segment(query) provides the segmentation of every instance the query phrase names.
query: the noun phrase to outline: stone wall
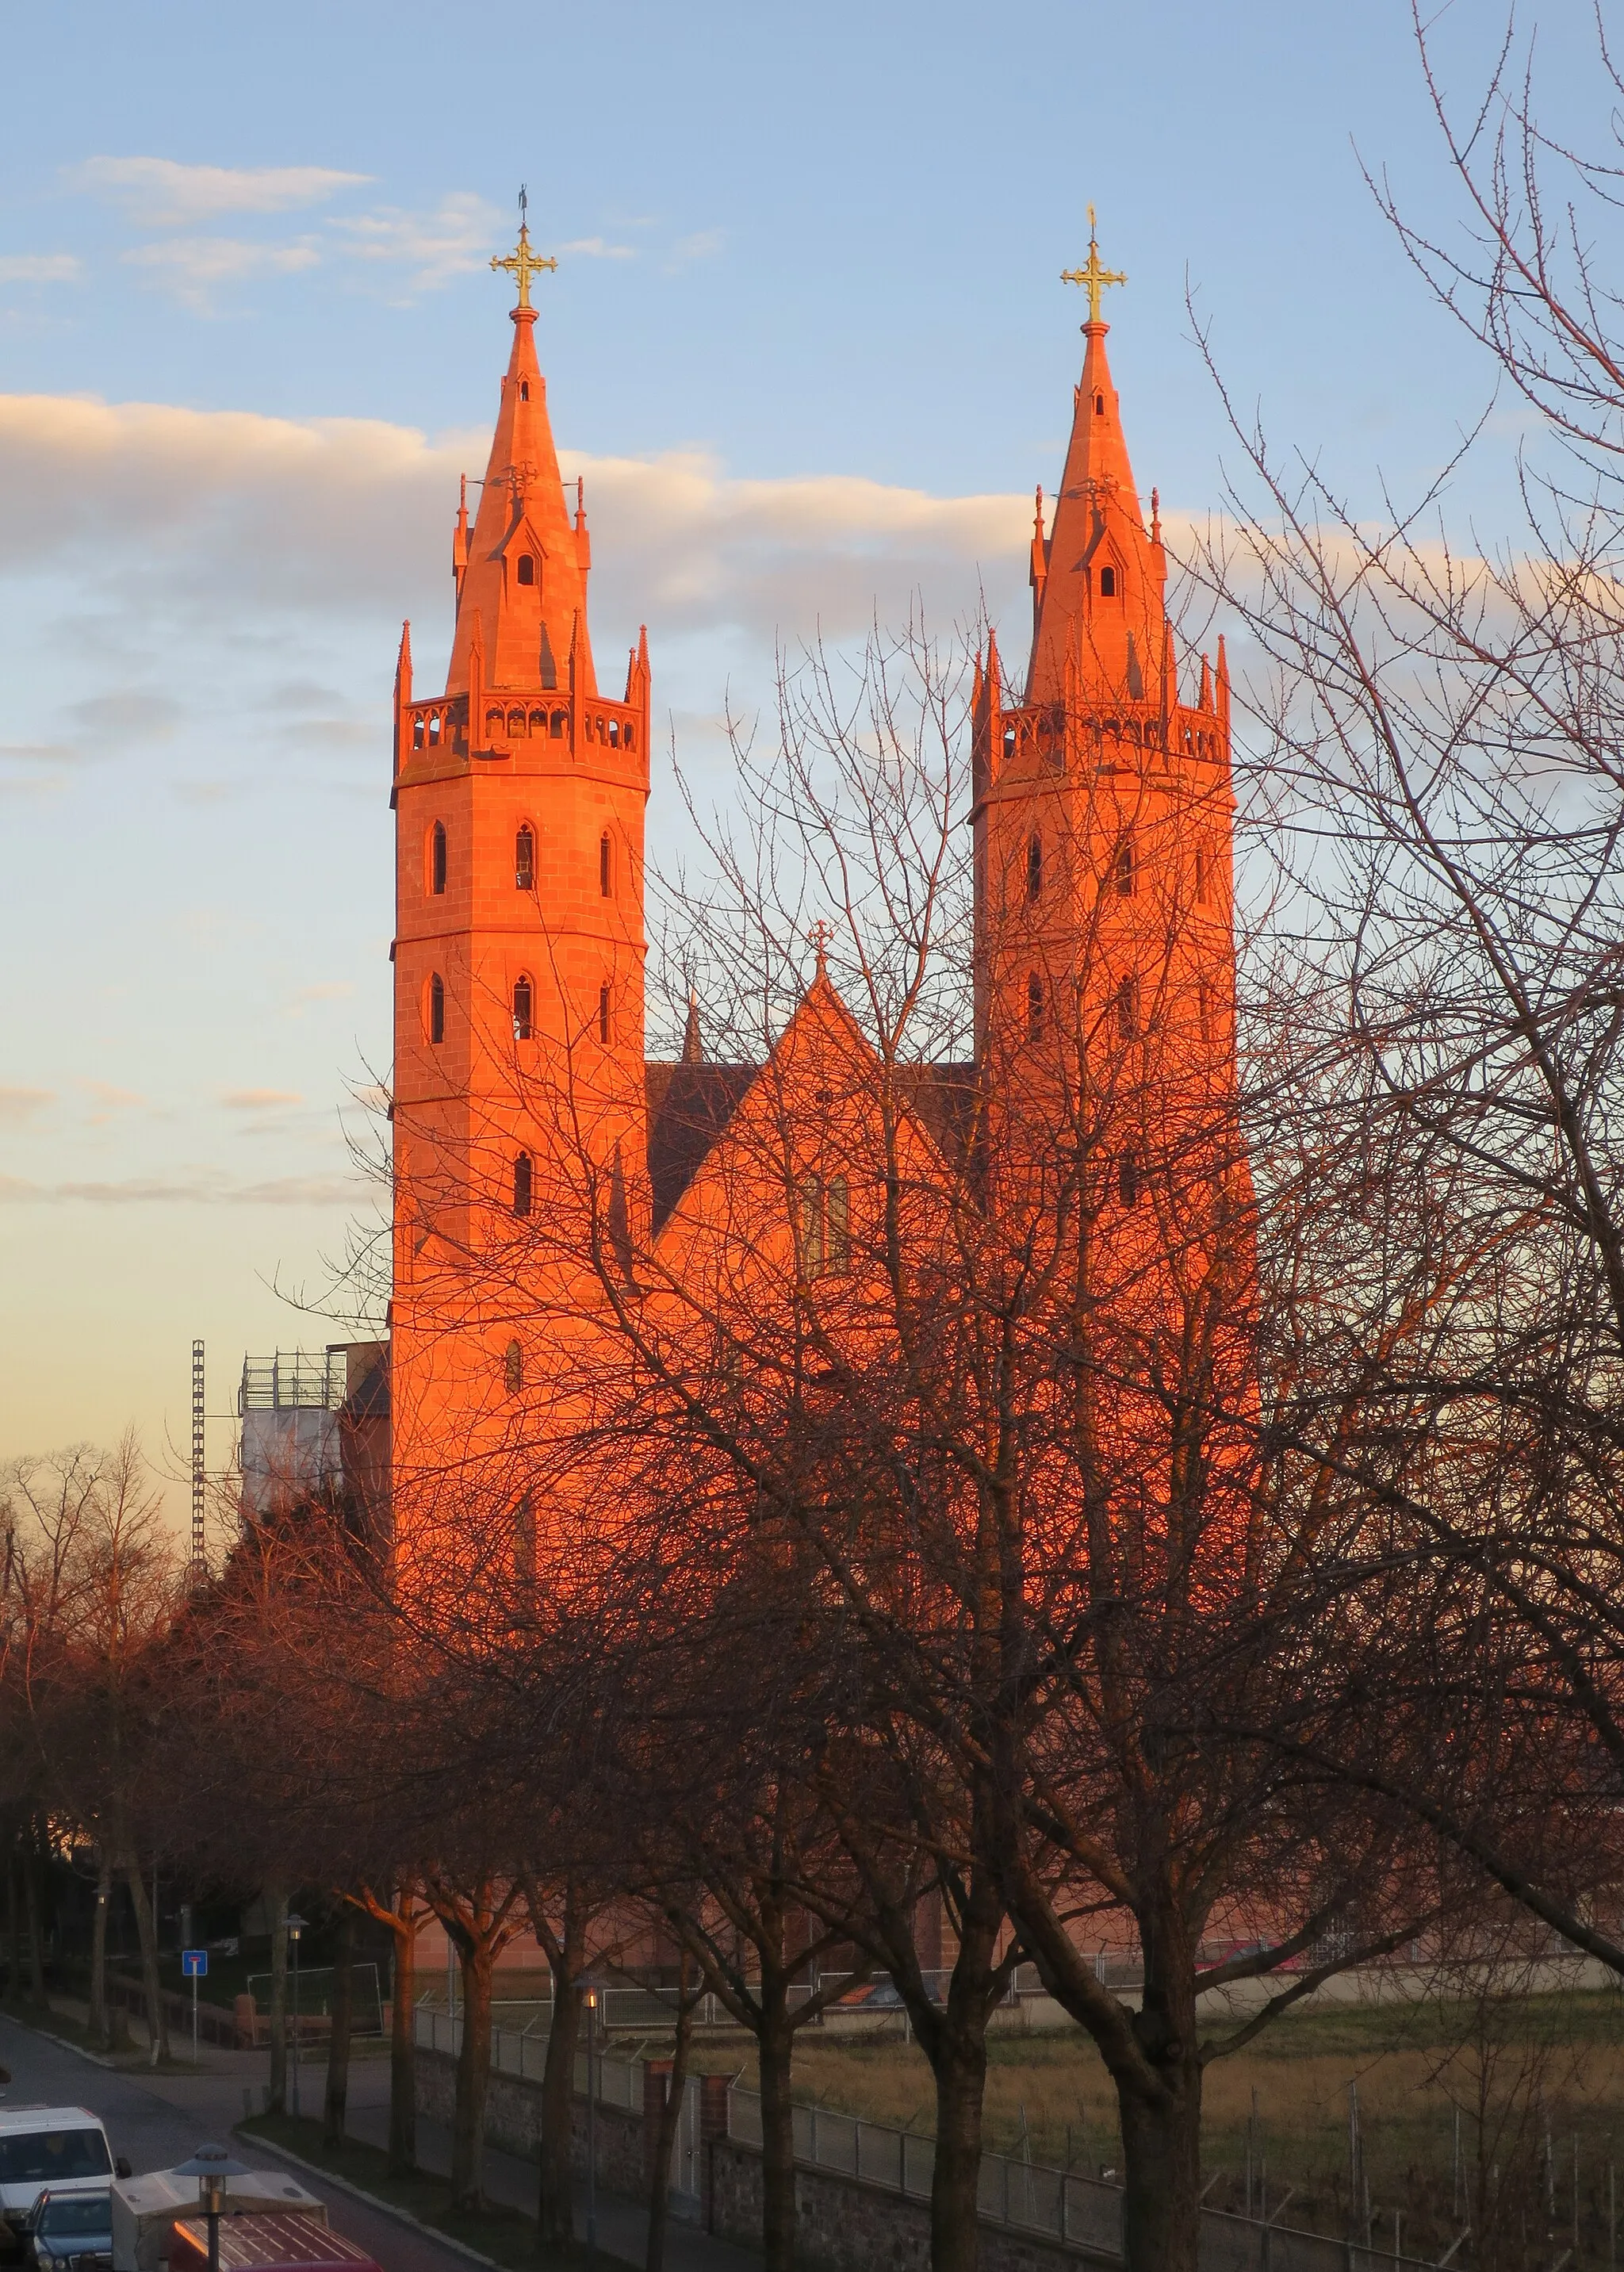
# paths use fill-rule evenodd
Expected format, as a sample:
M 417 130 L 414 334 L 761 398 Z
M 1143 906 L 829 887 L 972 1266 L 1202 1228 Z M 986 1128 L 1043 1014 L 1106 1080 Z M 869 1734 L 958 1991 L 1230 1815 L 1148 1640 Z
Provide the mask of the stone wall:
M 802 2167 L 797 2172 L 797 2250 L 810 2272 L 929 2272 L 929 2204 L 835 2171 Z M 761 2165 L 759 2149 L 719 2134 L 707 2120 L 705 2224 L 719 2236 L 752 2248 L 760 2246 Z M 597 2168 L 605 2188 L 641 2197 L 653 2159 L 652 2116 L 599 2105 L 597 2111 Z M 1116 2254 L 1059 2246 L 985 2223 L 980 2228 L 981 2272 L 1076 2272 L 1079 2266 L 1121 2267 Z M 540 2086 L 492 2072 L 487 2112 L 487 2136 L 491 2146 L 526 2157 L 536 2155 L 540 2124 Z M 416 2055 L 418 2112 L 449 2126 L 454 2091 L 455 2061 L 450 2055 L 419 2048 Z M 573 2110 L 573 2153 L 578 2170 L 586 2167 L 587 2105 L 578 2096 Z

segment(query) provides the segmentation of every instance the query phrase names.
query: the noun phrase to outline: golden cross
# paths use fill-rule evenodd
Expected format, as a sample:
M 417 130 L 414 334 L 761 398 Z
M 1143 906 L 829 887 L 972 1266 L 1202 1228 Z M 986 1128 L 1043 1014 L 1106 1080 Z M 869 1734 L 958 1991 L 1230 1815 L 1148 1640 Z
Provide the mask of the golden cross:
M 543 271 L 557 272 L 557 258 L 535 255 L 530 249 L 527 220 L 522 217 L 526 209 L 526 201 L 521 193 L 521 220 L 517 245 L 513 253 L 505 258 L 493 256 L 489 263 L 493 271 L 504 271 L 513 275 L 518 284 L 520 309 L 528 309 L 532 304 L 529 295 L 529 282 L 532 275 Z
M 1096 325 L 1100 320 L 1101 291 L 1103 287 L 1124 284 L 1128 280 L 1125 272 L 1110 271 L 1100 265 L 1095 235 L 1095 209 L 1091 203 L 1087 208 L 1090 231 L 1089 261 L 1086 268 L 1062 272 L 1061 280 L 1087 287 L 1089 296 L 1089 323 Z

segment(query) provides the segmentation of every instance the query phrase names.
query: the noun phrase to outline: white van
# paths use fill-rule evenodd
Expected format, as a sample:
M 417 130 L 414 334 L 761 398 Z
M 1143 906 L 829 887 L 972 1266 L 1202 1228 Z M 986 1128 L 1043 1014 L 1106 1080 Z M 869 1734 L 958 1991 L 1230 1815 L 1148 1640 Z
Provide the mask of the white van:
M 39 2194 L 48 2188 L 54 2194 L 109 2190 L 116 2171 L 102 2121 L 84 2107 L 5 2104 L 0 2106 L 0 2247 L 19 2248 L 26 2219 Z

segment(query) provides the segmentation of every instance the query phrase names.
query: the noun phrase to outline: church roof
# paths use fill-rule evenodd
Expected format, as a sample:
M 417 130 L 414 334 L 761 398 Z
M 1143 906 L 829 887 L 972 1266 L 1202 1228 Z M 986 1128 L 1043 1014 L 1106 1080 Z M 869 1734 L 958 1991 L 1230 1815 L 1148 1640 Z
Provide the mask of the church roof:
M 726 1128 L 760 1069 L 749 1064 L 707 1064 L 685 1060 L 677 1063 L 647 1061 L 645 1071 L 653 1230 L 657 1233 L 689 1185 L 702 1161 Z

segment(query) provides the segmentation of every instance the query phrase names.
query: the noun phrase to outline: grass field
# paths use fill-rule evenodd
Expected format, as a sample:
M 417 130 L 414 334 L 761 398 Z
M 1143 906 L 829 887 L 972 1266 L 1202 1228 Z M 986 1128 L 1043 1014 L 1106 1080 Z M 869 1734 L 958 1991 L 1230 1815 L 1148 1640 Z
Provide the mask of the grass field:
M 1624 2193 L 1624 1994 L 1605 1992 L 1330 2007 L 1287 2015 L 1242 2050 L 1207 2068 L 1202 2152 L 1213 2206 L 1242 2208 L 1250 2129 L 1255 2201 L 1266 2171 L 1269 2206 L 1294 2188 L 1284 2221 L 1342 2235 L 1347 2226 L 1351 2094 L 1356 2092 L 1364 2167 L 1378 2241 L 1392 2246 L 1394 2209 L 1403 2213 L 1404 2247 L 1439 2253 L 1466 2222 L 1485 2238 L 1473 2262 L 1518 2264 L 1524 2231 L 1529 2248 L 1572 2244 L 1576 2153 L 1580 2244 L 1606 2265 L 1610 2161 Z M 1120 2161 L 1114 2094 L 1097 2054 L 1079 2031 L 992 2037 L 986 2113 L 991 2148 L 1097 2176 Z M 896 2037 L 864 2041 L 809 2030 L 797 2043 L 796 2097 L 928 2134 L 933 2124 L 930 2072 L 922 2053 Z M 704 2064 L 737 2070 L 741 2059 L 707 2046 Z

